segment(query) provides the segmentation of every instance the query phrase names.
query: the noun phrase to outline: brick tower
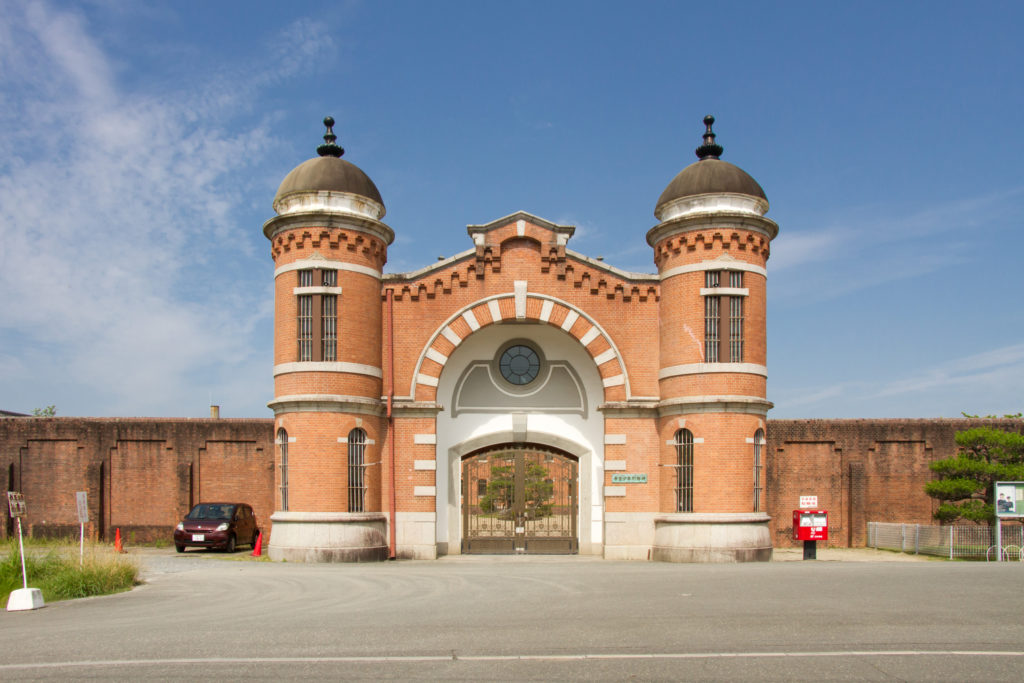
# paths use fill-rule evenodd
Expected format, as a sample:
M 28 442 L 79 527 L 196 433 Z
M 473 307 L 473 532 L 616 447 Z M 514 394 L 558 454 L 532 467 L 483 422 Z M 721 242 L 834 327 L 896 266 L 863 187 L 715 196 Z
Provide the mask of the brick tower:
M 275 413 L 276 475 L 277 492 L 268 552 L 271 558 L 304 561 L 361 561 L 387 559 L 387 516 L 381 511 L 381 449 L 386 430 L 385 409 L 382 400 L 382 338 L 381 273 L 394 232 L 380 220 L 386 211 L 376 186 L 360 168 L 344 160 L 333 131 L 334 119 L 324 119 L 327 130 L 317 156 L 295 167 L 282 182 L 272 204 L 277 216 L 266 222 L 263 233 L 271 240 L 275 282 L 274 400 L 269 404 Z
M 674 509 L 657 516 L 652 558 L 671 561 L 738 561 L 771 559 L 771 543 L 764 503 L 764 434 L 766 413 L 772 404 L 766 400 L 766 268 L 770 241 L 778 232 L 777 224 L 764 217 L 769 205 L 761 186 L 743 170 L 719 159 L 724 149 L 715 142 L 714 117 L 706 116 L 703 143 L 696 151 L 699 160 L 682 170 L 664 190 L 654 211 L 659 223 L 647 233 L 661 281 L 658 433 L 661 466 L 673 474 L 674 495 L 663 498 L 674 502 Z

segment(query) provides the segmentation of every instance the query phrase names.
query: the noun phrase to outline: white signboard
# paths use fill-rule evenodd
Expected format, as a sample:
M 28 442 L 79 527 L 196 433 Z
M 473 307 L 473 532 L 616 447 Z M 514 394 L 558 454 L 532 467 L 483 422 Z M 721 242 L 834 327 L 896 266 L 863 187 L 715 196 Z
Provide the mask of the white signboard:
M 1005 518 L 1024 517 L 1024 482 L 996 482 L 994 491 L 996 512 L 997 517 Z
M 818 508 L 818 497 L 815 495 L 802 495 L 799 499 L 799 508 Z
M 22 494 L 18 492 L 8 491 L 7 493 L 11 518 L 19 518 L 25 515 L 26 509 L 24 499 Z
M 76 498 L 78 517 L 79 524 L 84 524 L 89 522 L 87 499 L 87 492 L 83 491 L 76 492 Z

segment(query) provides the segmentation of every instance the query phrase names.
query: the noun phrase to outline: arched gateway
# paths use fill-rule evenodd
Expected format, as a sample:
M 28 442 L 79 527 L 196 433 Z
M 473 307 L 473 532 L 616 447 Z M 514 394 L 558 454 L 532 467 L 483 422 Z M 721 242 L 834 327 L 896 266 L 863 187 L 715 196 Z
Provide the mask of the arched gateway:
M 766 467 L 761 450 L 767 410 L 766 263 L 778 226 L 764 215 L 769 205 L 761 186 L 741 169 L 722 160 L 709 117 L 697 161 L 680 171 L 657 200 L 657 224 L 646 233 L 657 273 L 631 273 L 567 248 L 575 229 L 522 212 L 467 228 L 472 248 L 408 273 L 383 272 L 393 237 L 379 190 L 363 171 L 343 159 L 329 117 L 320 156 L 302 163 L 286 175 L 273 202 L 276 215 L 264 225 L 275 263 L 275 330 L 274 401 L 278 497 L 268 552 L 275 560 L 360 561 L 466 553 L 580 553 L 619 559 L 682 561 L 742 561 L 771 559 L 771 546 L 761 484 Z M 632 248 L 628 230 L 621 232 L 623 253 Z
M 468 554 L 572 554 L 578 552 L 578 464 L 575 458 L 553 449 L 527 444 L 508 444 L 476 452 L 462 459 L 462 513 L 463 525 L 462 552 Z

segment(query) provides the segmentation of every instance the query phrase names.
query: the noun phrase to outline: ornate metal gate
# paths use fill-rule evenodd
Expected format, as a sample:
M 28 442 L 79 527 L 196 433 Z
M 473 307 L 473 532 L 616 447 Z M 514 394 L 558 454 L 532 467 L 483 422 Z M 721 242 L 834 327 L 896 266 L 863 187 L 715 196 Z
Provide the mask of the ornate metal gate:
M 578 552 L 578 465 L 575 459 L 555 451 L 521 444 L 513 444 L 475 453 L 462 459 L 463 531 L 462 552 L 473 554 L 572 554 Z

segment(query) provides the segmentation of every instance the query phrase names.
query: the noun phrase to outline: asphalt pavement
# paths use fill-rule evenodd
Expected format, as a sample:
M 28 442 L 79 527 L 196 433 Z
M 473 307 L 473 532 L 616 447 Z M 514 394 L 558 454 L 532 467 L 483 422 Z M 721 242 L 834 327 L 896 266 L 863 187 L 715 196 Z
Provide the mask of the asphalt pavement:
M 0 680 L 358 679 L 363 680 L 1020 680 L 1024 673 L 1024 564 L 934 561 L 823 560 L 720 565 L 613 562 L 584 557 L 473 557 L 358 565 L 309 565 L 260 561 L 247 555 L 193 552 L 178 555 L 172 550 L 135 551 L 147 584 L 125 594 L 51 604 L 33 612 L 0 612 Z

